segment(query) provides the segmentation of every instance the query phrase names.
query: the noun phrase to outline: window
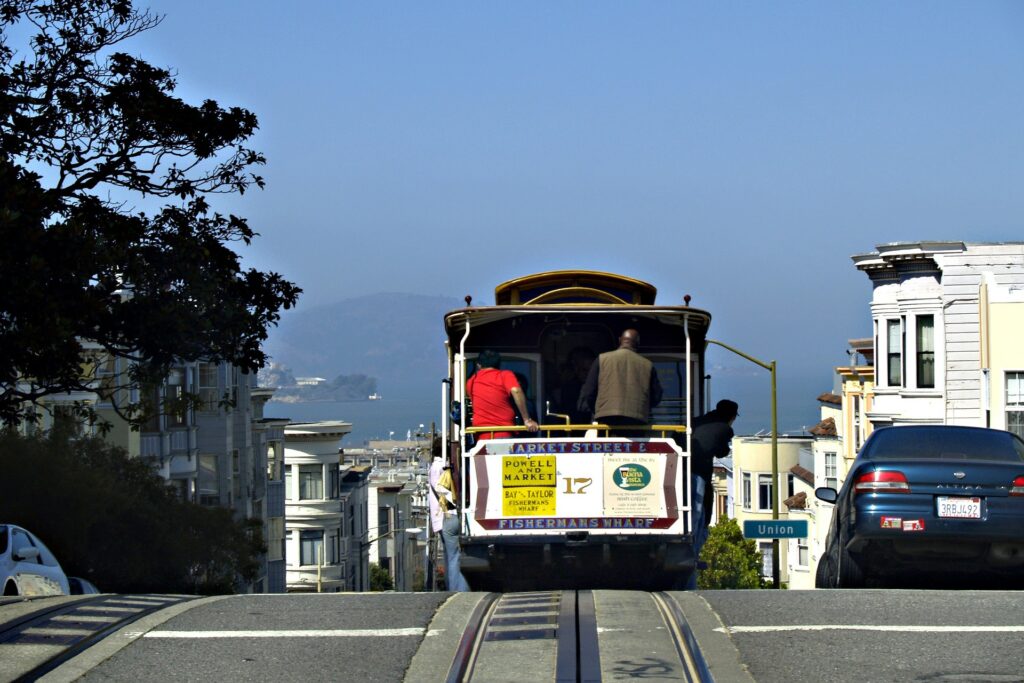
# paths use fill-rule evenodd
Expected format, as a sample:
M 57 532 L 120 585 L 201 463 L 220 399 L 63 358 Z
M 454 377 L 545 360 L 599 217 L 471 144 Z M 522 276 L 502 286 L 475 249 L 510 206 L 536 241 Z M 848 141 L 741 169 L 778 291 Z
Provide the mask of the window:
M 293 500 L 292 477 L 292 471 L 295 466 L 287 465 L 285 468 L 285 500 Z
M 797 566 L 802 567 L 809 567 L 809 551 L 808 542 L 806 538 L 796 540 L 798 549 L 797 556 Z
M 282 459 L 279 453 L 282 445 L 278 442 L 272 442 L 268 444 L 267 457 L 267 477 L 268 481 L 280 481 L 281 477 Z
M 762 557 L 762 577 L 765 579 L 773 579 L 773 543 L 770 541 L 759 541 L 758 547 Z
M 852 409 L 853 413 L 853 425 L 854 447 L 854 452 L 859 451 L 863 441 L 862 438 L 860 404 L 861 403 L 859 394 L 853 394 L 853 405 Z
M 334 565 L 340 562 L 340 530 L 335 529 L 331 531 L 329 538 L 329 545 L 328 550 L 329 554 L 328 563 Z
M 157 432 L 161 431 L 161 416 L 160 414 L 162 409 L 160 391 L 155 388 L 145 392 L 145 400 L 147 412 L 147 417 L 141 428 L 142 432 Z
M 751 473 L 744 472 L 742 476 L 742 502 L 743 508 L 748 510 L 751 509 L 752 503 L 752 492 Z
M 772 510 L 773 495 L 772 478 L 771 474 L 758 474 L 758 507 L 760 511 Z
M 293 553 L 289 552 L 289 548 L 293 548 L 292 544 L 293 538 L 293 531 L 287 529 L 285 536 L 285 551 L 286 565 L 291 566 L 295 566 Z
M 111 354 L 103 353 L 98 353 L 96 360 L 96 376 L 100 384 L 100 394 L 102 399 L 106 402 L 110 402 L 111 397 L 118 387 L 117 364 L 117 358 Z
M 220 504 L 220 494 L 218 464 L 218 460 L 216 455 L 199 454 L 199 461 L 198 486 L 199 505 L 214 506 Z
M 216 412 L 219 406 L 218 383 L 218 368 L 217 364 L 204 362 L 199 364 L 199 375 L 198 392 L 201 403 L 201 410 L 209 412 L 211 411 Z
M 187 412 L 184 399 L 185 387 L 185 368 L 172 368 L 167 378 L 164 390 L 165 394 L 164 409 L 167 415 L 167 426 L 172 427 L 181 427 L 187 425 Z
M 383 506 L 378 508 L 378 525 L 377 532 L 379 538 L 390 532 L 390 507 Z
M 837 464 L 837 453 L 827 451 L 824 455 L 825 479 L 825 486 L 834 489 L 838 489 Z
M 935 388 L 934 329 L 934 315 L 922 315 L 916 317 L 916 328 L 917 360 L 916 364 L 917 374 L 917 387 L 922 388 Z
M 902 385 L 902 343 L 901 324 L 899 320 L 887 320 L 887 352 L 888 366 L 887 381 L 888 385 L 894 387 Z
M 27 533 L 19 529 L 12 529 L 12 553 L 26 547 L 31 548 L 36 547 Z M 34 559 L 24 561 L 29 563 L 42 564 L 42 552 Z
M 300 533 L 300 565 L 305 566 L 311 565 L 315 566 L 319 564 L 321 560 L 321 553 L 323 549 L 323 530 L 302 530 Z
M 795 494 L 795 476 L 791 473 L 786 475 L 786 484 L 787 498 L 792 498 Z
M 285 557 L 284 535 L 284 523 L 285 521 L 283 517 L 275 517 L 267 519 L 267 561 L 279 561 Z
M 318 499 L 323 499 L 323 467 L 320 465 L 302 465 L 299 469 L 299 500 Z
M 1024 372 L 1006 372 L 1006 429 L 1024 438 Z
M 652 356 L 648 359 L 653 362 L 663 390 L 663 397 L 660 403 L 652 409 L 652 420 L 656 423 L 685 424 L 688 403 L 686 393 L 687 367 L 684 358 L 679 358 Z M 700 390 L 699 383 L 695 382 L 691 389 L 694 398 L 698 395 Z M 697 377 L 696 364 L 692 362 L 693 372 L 692 376 Z M 700 405 L 694 404 L 697 413 Z
M 328 471 L 329 476 L 328 485 L 328 498 L 333 499 L 337 499 L 339 496 L 339 482 L 340 472 L 335 465 L 331 465 Z

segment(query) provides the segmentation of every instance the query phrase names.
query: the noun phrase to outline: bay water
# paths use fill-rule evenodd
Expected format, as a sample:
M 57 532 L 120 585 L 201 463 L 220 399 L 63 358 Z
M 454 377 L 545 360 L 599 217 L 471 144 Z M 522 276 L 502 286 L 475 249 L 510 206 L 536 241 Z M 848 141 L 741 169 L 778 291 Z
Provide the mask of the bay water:
M 440 425 L 440 399 L 402 398 L 390 399 L 385 397 L 379 400 L 307 402 L 301 403 L 284 403 L 272 401 L 265 405 L 264 416 L 270 418 L 287 418 L 294 422 L 342 421 L 352 423 L 352 431 L 342 439 L 342 446 L 363 447 L 368 440 L 405 439 L 409 435 L 421 430 L 430 431 L 431 421 Z

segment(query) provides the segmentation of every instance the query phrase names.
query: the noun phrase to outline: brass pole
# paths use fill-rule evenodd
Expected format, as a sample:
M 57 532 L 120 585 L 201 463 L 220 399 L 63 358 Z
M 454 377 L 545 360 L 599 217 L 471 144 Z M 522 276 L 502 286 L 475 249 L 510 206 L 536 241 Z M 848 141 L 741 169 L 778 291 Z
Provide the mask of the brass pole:
M 772 360 L 770 369 L 771 389 L 771 426 L 772 438 L 771 447 L 772 455 L 773 489 L 777 489 L 772 501 L 772 520 L 779 520 L 779 502 L 782 486 L 779 476 L 777 440 L 778 431 L 777 426 L 776 362 Z M 773 589 L 780 589 L 780 539 L 776 538 L 773 541 Z

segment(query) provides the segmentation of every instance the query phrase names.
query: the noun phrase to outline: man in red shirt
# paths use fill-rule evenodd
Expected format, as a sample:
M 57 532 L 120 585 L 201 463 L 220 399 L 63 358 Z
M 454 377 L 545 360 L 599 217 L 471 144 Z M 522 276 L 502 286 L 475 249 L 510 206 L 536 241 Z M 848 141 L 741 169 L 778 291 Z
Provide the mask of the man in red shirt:
M 467 382 L 467 394 L 472 403 L 473 414 L 472 423 L 474 427 L 502 426 L 513 425 L 515 421 L 514 403 L 523 419 L 528 431 L 535 432 L 539 429 L 538 423 L 529 416 L 526 397 L 513 372 L 499 369 L 501 359 L 499 354 L 492 350 L 485 350 L 476 358 L 478 369 Z M 477 434 L 478 441 L 494 438 L 509 438 L 513 435 L 509 432 L 486 432 Z

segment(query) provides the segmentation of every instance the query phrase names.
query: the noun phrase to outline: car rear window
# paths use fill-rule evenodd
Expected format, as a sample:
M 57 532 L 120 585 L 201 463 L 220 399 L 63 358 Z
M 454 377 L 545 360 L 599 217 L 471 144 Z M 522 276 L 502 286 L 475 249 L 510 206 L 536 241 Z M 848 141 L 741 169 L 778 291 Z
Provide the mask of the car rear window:
M 873 460 L 908 459 L 989 460 L 1015 462 L 1024 461 L 1024 444 L 1011 433 L 994 430 L 963 428 L 932 428 L 895 427 L 879 430 L 872 435 L 870 447 L 864 455 Z

